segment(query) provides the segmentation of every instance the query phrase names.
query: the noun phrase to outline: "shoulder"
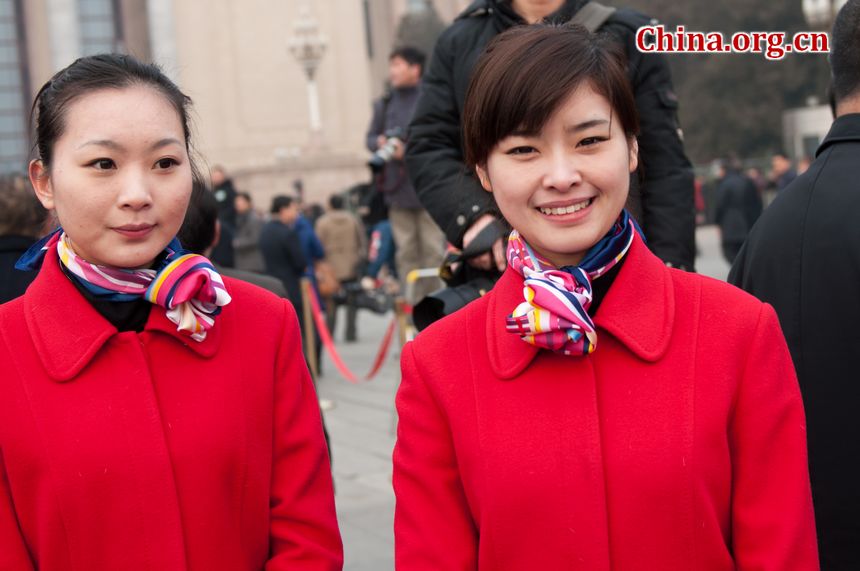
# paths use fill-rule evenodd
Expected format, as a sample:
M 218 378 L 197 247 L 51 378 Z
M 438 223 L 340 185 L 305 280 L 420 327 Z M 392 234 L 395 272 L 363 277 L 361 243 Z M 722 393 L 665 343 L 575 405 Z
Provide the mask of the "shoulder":
M 274 277 L 269 275 L 256 272 L 246 271 L 233 268 L 219 268 L 219 272 L 223 277 L 231 280 L 231 284 L 235 282 L 252 285 L 263 289 L 275 295 L 280 298 L 287 297 L 287 293 L 280 279 Z M 228 294 L 232 285 L 228 286 Z
M 604 25 L 605 28 L 617 30 L 625 34 L 635 35 L 636 31 L 643 26 L 651 25 L 655 25 L 659 23 L 657 19 L 630 8 L 617 8 Z
M 268 290 L 237 277 L 222 275 L 225 286 L 231 298 L 231 302 L 225 307 L 225 311 L 231 308 L 233 312 L 241 312 L 250 315 L 272 315 L 282 310 L 284 300 Z
M 754 328 L 759 316 L 766 304 L 752 295 L 728 283 L 710 277 L 675 269 L 668 269 L 672 278 L 675 294 L 676 314 L 698 310 L 698 319 L 709 329 L 723 330 L 727 328 L 740 329 Z
M 475 2 L 455 19 L 453 23 L 440 34 L 436 46 L 436 52 L 442 51 L 454 56 L 457 48 L 461 49 L 477 42 L 483 31 L 492 25 L 492 14 L 483 2 Z

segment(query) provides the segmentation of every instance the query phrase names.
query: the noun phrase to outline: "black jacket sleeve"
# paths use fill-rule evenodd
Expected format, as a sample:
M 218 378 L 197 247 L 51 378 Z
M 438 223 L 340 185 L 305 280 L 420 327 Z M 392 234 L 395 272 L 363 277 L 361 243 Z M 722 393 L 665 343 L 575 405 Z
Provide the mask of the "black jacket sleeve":
M 410 178 L 422 204 L 453 245 L 461 247 L 464 232 L 479 215 L 495 210 L 492 197 L 482 189 L 474 174 L 465 168 L 461 144 L 460 114 L 455 79 L 455 58 L 466 56 L 457 52 L 454 33 L 456 24 L 443 33 L 437 42 L 428 68 L 422 80 L 422 92 L 410 125 L 405 160 Z
M 384 107 L 383 100 L 379 99 L 373 103 L 373 116 L 366 135 L 366 146 L 369 151 L 374 152 L 378 149 L 377 139 L 379 135 L 383 135 L 385 132 L 385 126 Z
M 625 45 L 630 75 L 640 119 L 639 151 L 640 165 L 644 178 L 641 188 L 641 221 L 650 249 L 666 263 L 693 270 L 695 258 L 695 231 L 694 178 L 690 162 L 685 154 L 677 114 L 678 105 L 667 60 L 662 54 L 639 52 L 635 42 L 635 33 L 638 28 L 651 22 L 648 17 L 629 9 L 619 9 L 605 27 L 607 32 L 615 34 Z

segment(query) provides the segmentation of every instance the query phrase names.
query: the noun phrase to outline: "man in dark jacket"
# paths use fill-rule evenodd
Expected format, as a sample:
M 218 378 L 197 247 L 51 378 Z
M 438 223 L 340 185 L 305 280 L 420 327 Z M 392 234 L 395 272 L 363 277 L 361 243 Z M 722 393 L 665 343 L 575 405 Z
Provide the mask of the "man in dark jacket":
M 307 263 L 299 238 L 293 227 L 299 215 L 298 202 L 291 197 L 280 195 L 273 199 L 271 209 L 272 219 L 263 226 L 260 237 L 260 247 L 264 260 L 266 273 L 281 280 L 288 293 L 288 297 L 294 306 L 301 322 L 303 317 L 300 279 L 304 273 Z
M 860 417 L 857 404 L 860 400 L 860 229 L 857 218 L 860 207 L 860 17 L 860 0 L 849 0 L 838 14 L 833 28 L 830 58 L 837 116 L 809 169 L 781 192 L 760 218 L 738 256 L 728 280 L 774 306 L 787 339 L 798 376 L 806 410 L 811 478 L 822 570 L 860 570 Z
M 668 264 L 692 270 L 694 263 L 694 197 L 692 169 L 683 149 L 677 117 L 677 102 L 667 61 L 659 54 L 638 52 L 635 43 L 635 30 L 654 21 L 629 9 L 616 10 L 578 0 L 475 0 L 439 38 L 423 83 L 423 90 L 410 128 L 406 159 L 408 170 L 423 205 L 443 230 L 451 243 L 457 246 L 467 244 L 492 220 L 493 204 L 491 196 L 482 190 L 474 175 L 464 169 L 461 144 L 460 121 L 465 95 L 476 60 L 493 37 L 515 25 L 541 21 L 566 22 L 572 20 L 613 35 L 624 46 L 641 123 L 639 146 L 644 182 L 639 190 L 632 185 L 628 206 L 643 228 L 651 249 Z M 499 247 L 495 261 L 500 268 L 505 264 Z M 491 261 L 487 255 L 482 264 L 488 270 Z
M 721 230 L 721 240 L 724 257 L 730 265 L 733 262 L 744 242 L 750 230 L 762 212 L 762 203 L 755 185 L 752 180 L 742 173 L 740 161 L 735 157 L 730 157 L 724 161 L 722 167 L 723 175 L 717 189 L 717 203 L 715 219 Z

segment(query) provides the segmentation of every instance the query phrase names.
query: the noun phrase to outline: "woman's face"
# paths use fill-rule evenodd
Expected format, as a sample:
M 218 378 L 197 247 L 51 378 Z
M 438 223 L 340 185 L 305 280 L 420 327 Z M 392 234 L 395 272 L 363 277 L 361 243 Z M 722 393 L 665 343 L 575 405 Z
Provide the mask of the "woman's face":
M 148 86 L 132 86 L 119 89 L 104 89 L 81 96 L 70 104 L 65 113 L 65 130 L 55 143 L 49 172 L 39 160 L 30 164 L 30 176 L 40 200 L 47 209 L 54 209 L 77 254 L 87 261 L 96 264 L 127 268 L 149 267 L 177 232 L 183 220 L 192 189 L 191 167 L 184 139 L 183 125 L 177 112 L 163 94 Z
M 556 109 L 538 134 L 514 133 L 499 141 L 488 157 L 485 165 L 476 167 L 483 188 L 493 193 L 501 213 L 538 253 L 559 267 L 578 264 L 588 250 L 607 233 L 623 209 L 629 189 L 630 173 L 636 170 L 638 146 L 634 138 L 628 139 L 614 114 L 608 100 L 594 91 L 589 84 L 582 84 Z

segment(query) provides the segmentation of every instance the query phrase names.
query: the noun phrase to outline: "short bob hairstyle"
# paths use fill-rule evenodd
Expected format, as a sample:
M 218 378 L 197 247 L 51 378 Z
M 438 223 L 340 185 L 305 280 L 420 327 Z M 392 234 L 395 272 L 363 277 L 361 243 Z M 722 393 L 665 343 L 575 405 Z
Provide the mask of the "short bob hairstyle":
M 515 131 L 538 133 L 553 113 L 575 89 L 586 83 L 608 100 L 626 135 L 633 138 L 639 131 L 639 120 L 622 50 L 611 37 L 593 34 L 578 24 L 561 25 L 535 25 L 515 27 L 497 36 L 488 46 L 477 62 L 467 93 L 463 113 L 463 131 L 465 160 L 469 168 L 484 164 L 497 143 Z

